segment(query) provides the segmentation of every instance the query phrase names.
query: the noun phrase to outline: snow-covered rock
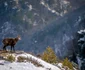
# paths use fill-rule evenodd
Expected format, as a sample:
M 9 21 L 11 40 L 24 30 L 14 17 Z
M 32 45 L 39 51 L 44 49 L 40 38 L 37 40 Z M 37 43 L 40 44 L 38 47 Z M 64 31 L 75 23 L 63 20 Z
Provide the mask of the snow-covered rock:
M 61 68 L 64 66 L 62 65 L 64 64 L 60 63 L 57 65 Z
M 41 59 L 34 56 L 30 54 L 27 53 L 15 54 L 16 53 L 12 54 L 14 57 L 14 54 L 16 59 L 15 62 L 12 63 L 4 60 L 0 60 L 0 70 L 60 70 L 58 67 L 48 63 L 42 60 Z M 41 67 L 35 66 L 33 63 L 29 62 L 17 62 L 17 58 L 20 56 L 27 58 L 31 58 L 31 59 L 36 61 L 42 65 Z

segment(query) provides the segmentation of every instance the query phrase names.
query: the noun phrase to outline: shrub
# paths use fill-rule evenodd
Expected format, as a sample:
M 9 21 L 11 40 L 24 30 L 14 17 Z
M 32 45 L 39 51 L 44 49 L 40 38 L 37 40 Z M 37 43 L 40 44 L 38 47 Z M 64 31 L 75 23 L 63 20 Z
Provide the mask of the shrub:
M 51 47 L 47 47 L 43 54 L 41 58 L 47 62 L 50 63 L 56 63 L 57 62 L 57 58 L 56 55 Z
M 18 58 L 17 56 L 17 61 L 20 62 L 25 62 L 23 61 L 27 60 L 27 58 L 23 56 L 19 56 Z
M 44 67 L 36 60 L 34 60 L 30 59 L 30 62 L 39 67 Z
M 62 63 L 63 65 L 68 67 L 69 68 L 73 70 L 73 66 L 72 63 L 67 59 L 69 58 L 65 58 Z
M 44 67 L 36 60 L 31 59 L 33 58 L 27 58 L 23 56 L 19 56 L 18 58 L 17 56 L 17 60 L 18 62 L 22 62 L 26 61 L 30 62 L 39 67 L 42 66 L 40 67 Z
M 15 61 L 15 57 L 12 55 L 8 55 L 6 59 L 11 62 Z
M 36 56 L 39 58 L 43 57 L 42 56 L 42 54 L 37 54 Z

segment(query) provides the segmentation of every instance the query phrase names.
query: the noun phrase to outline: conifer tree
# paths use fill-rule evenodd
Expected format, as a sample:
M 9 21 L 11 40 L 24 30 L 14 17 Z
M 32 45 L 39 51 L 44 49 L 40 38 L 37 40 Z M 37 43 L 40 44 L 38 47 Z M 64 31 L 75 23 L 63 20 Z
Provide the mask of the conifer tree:
M 62 63 L 63 65 L 68 67 L 69 68 L 73 70 L 73 66 L 72 63 L 67 59 L 69 58 L 65 58 Z
M 41 58 L 47 62 L 52 63 L 56 63 L 57 62 L 57 58 L 55 53 L 52 48 L 48 46 L 44 52 L 42 56 L 43 57 Z

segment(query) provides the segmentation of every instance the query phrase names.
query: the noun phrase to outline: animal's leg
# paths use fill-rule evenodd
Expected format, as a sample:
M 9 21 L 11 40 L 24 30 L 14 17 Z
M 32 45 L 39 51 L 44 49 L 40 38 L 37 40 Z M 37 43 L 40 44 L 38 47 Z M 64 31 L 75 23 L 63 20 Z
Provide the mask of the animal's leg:
M 6 51 L 6 46 L 4 44 L 3 49 L 4 50 Z
M 15 49 L 13 45 L 13 50 L 15 53 Z
M 12 51 L 12 45 L 11 47 L 11 53 Z

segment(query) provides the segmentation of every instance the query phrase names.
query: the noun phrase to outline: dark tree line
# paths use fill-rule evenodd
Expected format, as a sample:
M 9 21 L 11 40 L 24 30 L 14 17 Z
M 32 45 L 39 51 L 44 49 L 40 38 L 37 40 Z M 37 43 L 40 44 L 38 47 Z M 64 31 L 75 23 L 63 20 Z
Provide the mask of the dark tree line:
M 78 46 L 78 55 L 77 53 L 79 67 L 80 67 L 80 70 L 85 70 L 85 30 L 82 30 L 78 31 L 78 42 L 77 40 Z

